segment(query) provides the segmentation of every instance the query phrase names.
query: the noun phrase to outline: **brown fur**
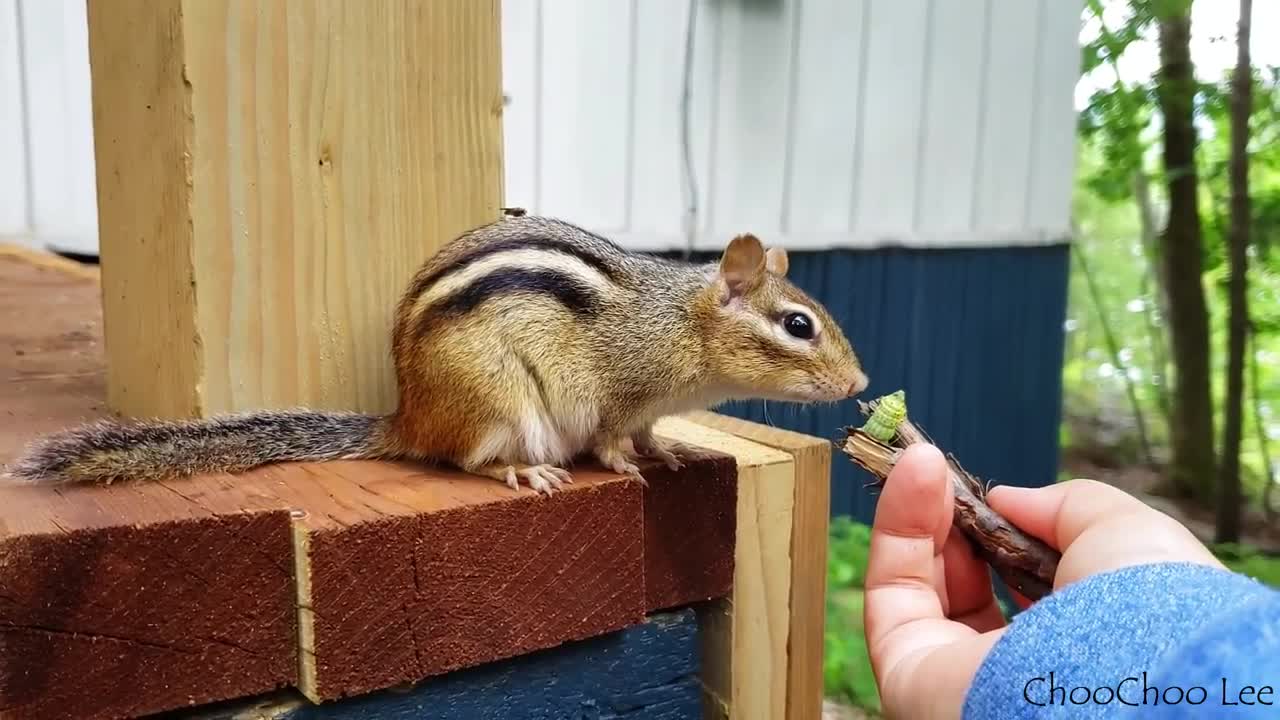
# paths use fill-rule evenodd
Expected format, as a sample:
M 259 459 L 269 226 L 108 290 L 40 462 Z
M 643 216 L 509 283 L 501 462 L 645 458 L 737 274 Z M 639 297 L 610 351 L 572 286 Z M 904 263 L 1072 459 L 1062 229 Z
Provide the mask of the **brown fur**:
M 128 477 L 151 480 L 208 472 L 238 472 L 267 463 L 340 458 L 409 458 L 442 461 L 514 484 L 513 467 L 558 465 L 587 450 L 613 469 L 633 471 L 619 444 L 629 440 L 639 453 L 669 458 L 651 436 L 652 423 L 661 416 L 734 399 L 835 400 L 855 394 L 867 384 L 856 355 L 827 310 L 784 278 L 788 264 L 785 250 L 768 250 L 752 235 L 733 238 L 720 263 L 693 265 L 627 252 L 607 240 L 558 220 L 520 216 L 506 218 L 463 234 L 422 265 L 396 309 L 392 346 L 399 393 L 399 408 L 388 418 L 338 413 L 256 413 L 180 423 L 98 424 L 66 432 L 35 445 L 10 471 L 18 479 L 105 482 Z M 789 306 L 799 306 L 817 320 L 821 335 L 808 345 L 777 334 Z M 535 451 L 548 436 L 540 458 L 507 445 L 494 453 L 477 455 L 477 448 L 502 440 L 504 432 Z M 524 251 L 547 267 L 529 267 L 504 260 Z M 558 487 L 558 476 L 542 476 Z

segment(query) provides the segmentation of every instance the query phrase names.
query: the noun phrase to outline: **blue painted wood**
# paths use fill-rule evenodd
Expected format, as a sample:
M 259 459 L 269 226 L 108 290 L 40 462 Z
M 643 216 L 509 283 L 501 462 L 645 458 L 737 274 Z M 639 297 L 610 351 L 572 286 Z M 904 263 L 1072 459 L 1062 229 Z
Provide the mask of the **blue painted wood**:
M 287 720 L 694 720 L 702 717 L 698 629 L 695 612 L 690 608 L 653 615 L 638 625 L 617 632 L 433 678 L 408 689 L 395 689 L 318 705 L 308 704 L 292 693 L 265 700 L 238 703 L 201 716 L 207 720 L 238 720 L 249 717 Z
M 1048 485 L 1056 480 L 1069 258 L 1068 245 L 1050 247 L 791 252 L 789 278 L 827 306 L 859 352 L 872 380 L 863 400 L 904 388 L 912 418 L 970 471 L 991 482 L 1032 487 Z M 841 427 L 863 423 L 854 403 L 808 408 L 772 402 L 733 403 L 718 409 L 722 413 L 834 440 Z M 831 512 L 869 523 L 873 519 L 876 495 L 862 486 L 872 478 L 842 456 L 833 453 Z M 697 259 L 714 259 L 714 255 L 702 254 Z

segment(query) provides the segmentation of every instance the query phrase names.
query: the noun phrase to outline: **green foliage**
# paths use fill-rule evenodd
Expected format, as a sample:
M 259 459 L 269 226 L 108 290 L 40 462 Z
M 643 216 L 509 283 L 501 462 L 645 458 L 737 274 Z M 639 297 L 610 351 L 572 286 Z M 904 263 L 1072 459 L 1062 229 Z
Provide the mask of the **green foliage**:
M 866 647 L 863 625 L 863 595 L 862 590 L 869 551 L 870 527 L 846 517 L 836 517 L 831 523 L 828 556 L 826 615 L 824 646 L 824 686 L 826 695 L 848 704 L 875 711 L 880 708 L 878 692 Z
M 1158 77 L 1122 84 L 1116 67 L 1134 43 L 1152 43 L 1156 19 L 1189 7 L 1189 0 L 1129 0 L 1121 13 L 1112 8 L 1103 23 L 1103 0 L 1088 0 L 1086 18 L 1097 35 L 1086 39 L 1083 71 L 1105 82 L 1080 115 L 1077 174 L 1072 206 L 1079 231 L 1075 250 L 1085 254 L 1102 300 L 1095 304 L 1077 266 L 1070 280 L 1067 350 L 1063 375 L 1065 408 L 1063 448 L 1086 449 L 1092 458 L 1104 453 L 1119 464 L 1138 460 L 1133 411 L 1125 394 L 1125 375 L 1135 380 L 1137 399 L 1158 457 L 1167 456 L 1168 428 L 1164 415 L 1169 403 L 1168 373 L 1176 370 L 1161 312 L 1158 243 L 1144 243 L 1134 177 L 1140 172 L 1146 176 L 1156 234 L 1165 218 L 1164 177 L 1160 160 L 1161 120 L 1155 90 Z M 1253 207 L 1252 240 L 1248 296 L 1256 337 L 1260 403 L 1259 413 L 1247 406 L 1242 462 L 1246 469 L 1245 496 L 1256 502 L 1268 477 L 1269 462 L 1258 438 L 1262 433 L 1278 439 L 1271 451 L 1280 453 L 1280 376 L 1274 359 L 1280 356 L 1280 254 L 1271 251 L 1280 236 L 1280 68 L 1255 67 L 1253 77 L 1254 104 L 1250 125 L 1250 193 Z M 1221 77 L 1201 77 L 1192 90 L 1199 140 L 1197 152 L 1206 286 L 1211 325 L 1210 354 L 1215 408 L 1222 408 L 1225 390 L 1227 294 L 1228 166 L 1230 130 L 1230 73 Z M 1102 330 L 1105 321 L 1123 344 L 1118 362 L 1107 350 Z
M 871 530 L 868 525 L 854 521 L 847 517 L 841 516 L 831 520 L 828 554 L 828 586 L 835 588 L 859 588 L 863 586 L 870 542 Z
M 828 598 L 823 672 L 825 694 L 843 703 L 874 711 L 881 709 L 878 690 L 866 646 L 863 625 L 863 591 L 855 588 L 832 593 Z
M 1242 544 L 1219 544 L 1212 548 L 1215 555 L 1231 570 L 1248 576 L 1273 587 L 1280 588 L 1280 557 L 1260 552 L 1257 548 Z

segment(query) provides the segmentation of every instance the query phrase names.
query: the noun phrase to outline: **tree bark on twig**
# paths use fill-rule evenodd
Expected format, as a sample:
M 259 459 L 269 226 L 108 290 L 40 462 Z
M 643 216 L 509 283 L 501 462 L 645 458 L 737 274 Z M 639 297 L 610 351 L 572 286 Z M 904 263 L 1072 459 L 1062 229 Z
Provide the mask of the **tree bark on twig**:
M 1252 72 L 1249 47 L 1252 0 L 1241 0 L 1237 37 L 1237 62 L 1232 78 L 1230 98 L 1230 133 L 1229 178 L 1230 182 L 1229 279 L 1228 357 L 1221 461 L 1219 466 L 1217 519 L 1215 531 L 1215 542 L 1239 542 L 1241 525 L 1242 484 L 1240 474 L 1240 454 L 1243 422 L 1244 368 L 1247 330 L 1249 325 L 1247 295 L 1248 248 L 1251 208 L 1248 187 L 1249 159 L 1247 153 L 1251 107 Z
M 1052 592 L 1060 553 L 1042 541 L 1023 532 L 988 506 L 985 500 L 987 486 L 962 468 L 954 457 L 948 455 L 948 477 L 953 487 L 954 503 L 953 523 L 970 542 L 978 556 L 992 568 L 1006 585 L 1031 601 L 1039 600 Z M 838 447 L 857 464 L 875 477 L 878 485 L 883 485 L 905 448 L 915 443 L 930 442 L 928 437 L 907 418 L 903 418 L 891 445 L 881 442 L 860 428 L 845 428 L 845 437 Z M 869 414 L 875 407 L 876 401 L 859 404 L 863 414 Z

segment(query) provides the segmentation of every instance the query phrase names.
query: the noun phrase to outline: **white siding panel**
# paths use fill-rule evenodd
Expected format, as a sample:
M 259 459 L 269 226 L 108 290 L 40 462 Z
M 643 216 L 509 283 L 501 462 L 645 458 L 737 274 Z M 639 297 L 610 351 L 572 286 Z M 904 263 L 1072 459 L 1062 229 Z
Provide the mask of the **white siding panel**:
M 679 179 L 683 178 L 682 127 L 679 109 L 683 92 L 685 43 L 689 0 L 642 0 L 636 4 L 633 118 L 634 136 L 629 148 L 633 173 L 628 184 L 629 204 L 628 228 L 630 232 L 679 237 L 683 233 L 684 189 Z
M 1076 121 L 1073 100 L 1073 90 L 1080 71 L 1081 54 L 1078 47 L 1078 30 L 1085 0 L 1040 0 L 1045 19 L 1041 26 L 1039 70 L 1035 88 L 1036 116 L 1037 122 L 1029 170 L 1026 221 L 1030 227 L 1056 236 L 1069 232 L 1072 183 L 1075 171 L 1075 143 L 1053 140 L 1074 136 Z M 1076 32 L 1068 32 L 1066 28 L 1075 28 Z
M 991 0 L 983 98 L 984 124 L 980 140 L 979 173 L 976 185 L 975 230 L 999 232 L 1025 228 L 1024 217 L 1035 110 L 1037 45 L 1041 35 L 1039 25 L 1041 17 L 1039 0 Z
M 930 0 L 872 0 L 869 22 L 865 72 L 865 93 L 858 130 L 858 173 L 855 183 L 854 220 L 856 231 L 896 241 L 912 233 L 914 220 L 923 91 L 922 82 L 928 49 L 924 40 Z
M 922 115 L 923 128 L 915 222 L 917 231 L 928 234 L 965 234 L 972 229 L 974 192 L 973 185 L 976 175 L 977 141 L 982 114 L 981 79 L 990 0 L 963 2 L 935 0 L 931 7 L 928 35 L 929 61 L 925 83 L 926 92 Z
M 541 69 L 540 28 L 542 0 L 521 0 L 503 3 L 501 14 L 503 86 L 506 104 L 503 112 L 504 156 L 504 201 L 507 206 L 531 208 L 539 204 L 537 193 L 539 167 L 538 156 L 539 82 Z
M 1072 100 L 1079 60 L 1077 41 L 1084 0 L 502 0 L 506 204 L 568 218 L 638 249 L 721 248 L 732 234 L 749 230 L 791 248 L 1034 244 L 1060 241 L 1067 233 L 1075 144 Z M 84 0 L 0 0 L 0 234 L 28 228 L 39 241 L 92 252 L 96 245 L 96 203 Z M 691 63 L 686 67 L 685 39 L 690 8 L 697 10 Z M 693 198 L 685 172 L 685 152 L 693 159 Z M 686 71 L 692 86 L 686 115 L 683 94 Z
M 862 82 L 863 49 L 866 42 L 866 18 L 871 0 L 802 0 L 799 11 L 790 144 L 791 161 L 788 171 L 785 215 L 781 223 L 784 231 L 800 228 L 823 233 L 848 233 L 851 223 L 857 130 L 859 104 L 863 97 Z
M 18 28 L 17 0 L 0 0 L 0 235 L 23 235 L 28 229 L 28 199 L 26 183 L 27 161 L 25 151 L 25 133 L 21 62 Z
M 700 247 L 698 239 L 716 236 L 708 210 L 716 193 L 718 177 L 713 171 L 718 141 L 716 129 L 720 110 L 718 88 L 721 68 L 722 27 L 720 21 L 720 0 L 692 0 L 696 5 L 695 33 L 691 72 L 691 103 L 689 108 L 690 142 L 695 189 L 694 208 L 695 217 L 682 217 L 682 228 L 686 228 L 686 221 L 694 228 L 694 247 Z M 659 247 L 667 244 L 661 237 L 655 238 L 636 233 L 634 243 L 657 243 Z M 675 247 L 686 248 L 690 238 L 682 236 Z M 644 152 L 661 152 L 661 148 L 645 148 Z M 682 188 L 686 187 L 683 174 L 680 181 Z M 640 61 L 644 61 L 651 56 L 646 53 Z
M 86 10 L 84 2 L 49 2 L 42 0 L 20 0 L 21 29 L 27 42 L 23 42 L 26 100 L 32 222 L 37 235 L 64 249 L 96 252 L 96 196 Z
M 793 7 L 795 0 L 757 3 L 731 2 L 720 4 L 719 84 L 717 91 L 716 147 L 712 171 L 715 177 L 714 192 L 706 212 L 712 228 L 724 234 L 750 230 L 758 233 L 773 235 L 781 220 L 787 131 L 787 110 L 792 49 Z
M 577 222 L 608 233 L 625 228 L 630 130 L 630 51 L 633 2 L 629 0 L 556 0 L 542 5 L 541 144 L 540 205 L 543 212 L 572 217 Z

